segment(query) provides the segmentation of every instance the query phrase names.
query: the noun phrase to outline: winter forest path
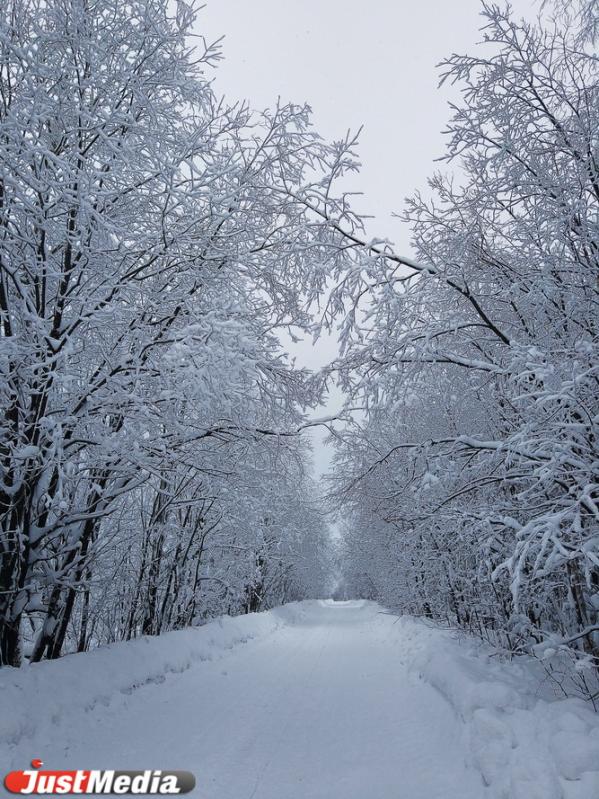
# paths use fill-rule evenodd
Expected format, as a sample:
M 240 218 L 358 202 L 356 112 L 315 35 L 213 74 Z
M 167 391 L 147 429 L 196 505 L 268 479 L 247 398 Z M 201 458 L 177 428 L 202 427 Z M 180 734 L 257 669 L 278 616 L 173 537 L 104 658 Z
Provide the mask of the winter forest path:
M 381 613 L 379 607 L 366 602 L 312 603 L 299 622 L 284 624 L 270 634 L 234 648 L 219 660 L 199 662 L 180 674 L 168 674 L 163 682 L 147 685 L 83 716 L 69 741 L 61 735 L 38 754 L 51 766 L 122 768 L 184 768 L 194 772 L 197 782 L 193 795 L 201 799 L 477 799 L 485 793 L 479 773 L 467 767 L 460 719 L 436 690 L 419 679 L 408 667 L 410 640 L 403 646 L 392 616 Z

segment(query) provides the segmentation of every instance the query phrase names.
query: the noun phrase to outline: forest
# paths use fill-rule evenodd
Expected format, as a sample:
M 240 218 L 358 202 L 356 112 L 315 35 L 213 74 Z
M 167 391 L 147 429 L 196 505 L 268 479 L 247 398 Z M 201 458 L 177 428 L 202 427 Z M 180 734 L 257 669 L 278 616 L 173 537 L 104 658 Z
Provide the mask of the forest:
M 359 140 L 353 133 L 330 143 L 316 132 L 308 105 L 275 103 L 269 112 L 221 99 L 211 80 L 223 52 L 201 36 L 201 8 L 178 0 L 113 0 L 5 0 L 0 11 L 0 665 L 15 666 L 204 623 L 212 618 L 271 608 L 293 600 L 336 595 L 376 600 L 386 607 L 475 634 L 512 655 L 533 654 L 563 690 L 596 696 L 599 647 L 599 66 L 596 45 L 598 0 L 546 3 L 536 22 L 521 21 L 506 7 L 482 3 L 484 45 L 473 55 L 447 55 L 440 78 L 461 88 L 446 129 L 446 153 L 438 170 L 405 205 L 403 256 L 388 238 L 371 238 L 369 224 L 351 205 L 359 183 Z M 296 366 L 294 342 L 319 335 L 338 335 L 339 355 L 319 372 Z M 315 483 L 306 428 L 329 425 L 335 456 L 325 491 Z M 347 405 L 338 419 L 318 418 L 330 386 L 341 386 Z M 331 539 L 330 519 L 340 520 L 341 540 Z

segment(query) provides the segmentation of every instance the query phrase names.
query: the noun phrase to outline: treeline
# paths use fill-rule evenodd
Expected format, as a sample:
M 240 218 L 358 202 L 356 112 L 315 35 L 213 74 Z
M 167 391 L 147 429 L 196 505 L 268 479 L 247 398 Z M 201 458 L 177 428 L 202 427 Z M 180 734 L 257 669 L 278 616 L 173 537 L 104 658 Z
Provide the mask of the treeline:
M 210 81 L 219 50 L 202 41 L 191 4 L 154 0 L 6 0 L 0 8 L 0 662 L 14 665 L 141 634 L 152 634 L 195 623 L 218 613 L 238 613 L 321 592 L 326 570 L 326 533 L 307 472 L 309 454 L 299 435 L 306 410 L 318 404 L 320 387 L 286 357 L 280 336 L 299 335 L 313 325 L 307 309 L 344 255 L 337 233 L 311 209 L 321 200 L 346 215 L 330 184 L 352 164 L 348 142 L 328 146 L 311 128 L 307 108 L 288 105 L 258 115 L 244 105 L 230 106 L 216 96 Z
M 599 651 L 599 86 L 594 36 L 598 19 L 596 3 L 555 7 L 545 23 L 526 24 L 492 4 L 484 5 L 485 41 L 474 56 L 451 56 L 443 66 L 443 80 L 458 83 L 463 90 L 449 123 L 446 160 L 456 166 L 454 173 L 433 175 L 426 193 L 410 199 L 404 219 L 412 225 L 415 262 L 395 255 L 386 243 L 369 243 L 370 266 L 349 276 L 338 293 L 346 308 L 345 350 L 337 365 L 353 404 L 367 409 L 347 432 L 338 453 L 334 495 L 346 512 L 348 530 L 345 545 L 347 591 L 378 598 L 390 606 L 474 631 L 516 653 L 536 653 L 556 680 L 566 661 L 575 661 L 570 675 L 587 695 L 595 693 Z

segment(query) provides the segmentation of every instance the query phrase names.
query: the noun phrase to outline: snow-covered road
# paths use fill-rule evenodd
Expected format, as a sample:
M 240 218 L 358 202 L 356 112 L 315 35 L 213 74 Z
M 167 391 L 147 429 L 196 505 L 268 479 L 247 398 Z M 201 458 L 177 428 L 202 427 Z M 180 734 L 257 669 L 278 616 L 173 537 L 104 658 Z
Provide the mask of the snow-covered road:
M 599 799 L 599 718 L 580 700 L 551 697 L 529 663 L 503 663 L 478 643 L 408 617 L 397 618 L 371 602 L 306 601 L 247 616 L 221 618 L 205 626 L 119 644 L 18 669 L 0 668 L 0 759 L 5 771 L 26 768 L 33 757 L 43 759 L 45 769 L 180 769 L 194 772 L 198 799 Z
M 480 796 L 481 777 L 465 769 L 457 719 L 436 690 L 411 678 L 390 655 L 387 635 L 394 618 L 380 615 L 372 606 L 352 603 L 315 607 L 304 623 L 285 626 L 267 639 L 241 649 L 221 663 L 190 672 L 176 682 L 156 709 L 182 761 L 195 770 L 200 788 L 197 794 L 210 799 L 343 799 L 436 799 L 468 799 Z M 144 716 L 137 701 L 128 718 L 127 737 L 134 737 Z M 136 747 L 131 756 L 140 757 L 144 750 Z M 154 750 L 159 763 L 160 744 Z
M 164 682 L 152 683 L 83 714 L 72 732 L 65 728 L 39 752 L 31 752 L 53 767 L 154 768 L 183 768 L 195 772 L 197 784 L 194 794 L 201 799 L 465 799 L 480 799 L 483 788 L 479 773 L 466 767 L 460 722 L 440 693 L 408 672 L 399 657 L 394 617 L 384 614 L 373 604 L 360 602 L 330 603 L 312 603 L 300 622 L 282 625 L 271 634 L 232 649 L 220 660 L 199 662 L 180 674 L 168 674 Z

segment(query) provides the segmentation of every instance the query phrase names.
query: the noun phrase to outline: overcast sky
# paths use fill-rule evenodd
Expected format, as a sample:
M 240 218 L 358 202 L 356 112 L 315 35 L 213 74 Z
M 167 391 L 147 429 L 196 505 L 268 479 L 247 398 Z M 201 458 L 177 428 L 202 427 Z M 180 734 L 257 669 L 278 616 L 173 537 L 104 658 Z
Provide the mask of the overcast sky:
M 232 99 L 247 99 L 256 108 L 270 107 L 279 96 L 283 102 L 309 103 L 313 110 L 315 127 L 326 138 L 338 138 L 363 125 L 359 150 L 362 172 L 354 178 L 352 188 L 365 193 L 358 203 L 359 210 L 376 216 L 368 232 L 393 240 L 398 251 L 409 255 L 409 231 L 391 215 L 402 211 L 405 197 L 426 184 L 426 179 L 438 166 L 433 161 L 444 152 L 442 131 L 449 118 L 448 100 L 458 97 L 455 88 L 438 89 L 438 63 L 453 52 L 472 52 L 481 35 L 480 0 L 320 0 L 209 0 L 198 20 L 198 29 L 209 41 L 224 35 L 224 57 L 216 73 L 215 88 Z M 298 353 L 299 359 L 316 368 L 334 356 L 335 346 L 331 340 L 320 343 L 317 352 L 307 343 Z M 331 455 L 322 444 L 322 435 L 314 434 L 317 474 L 326 469 Z M 513 0 L 512 5 L 520 15 L 531 17 L 539 6 L 534 0 Z

